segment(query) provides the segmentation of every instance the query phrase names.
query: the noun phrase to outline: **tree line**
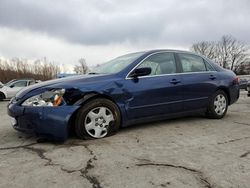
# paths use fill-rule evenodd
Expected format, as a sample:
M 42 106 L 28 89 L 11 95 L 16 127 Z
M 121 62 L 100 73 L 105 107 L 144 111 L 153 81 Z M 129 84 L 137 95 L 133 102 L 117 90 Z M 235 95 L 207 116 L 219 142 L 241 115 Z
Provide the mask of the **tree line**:
M 226 35 L 221 37 L 222 38 L 218 41 L 204 41 L 198 42 L 192 45 L 190 50 L 199 54 L 203 55 L 208 58 L 213 60 L 224 68 L 229 69 L 233 71 L 237 74 L 250 74 L 250 57 L 249 46 L 233 37 L 233 36 Z
M 49 80 L 55 78 L 60 71 L 60 67 L 51 62 L 49 62 L 46 58 L 34 60 L 33 62 L 28 62 L 28 60 L 19 58 L 15 58 L 7 60 L 0 59 L 0 81 L 4 83 L 5 83 L 13 79 L 26 78 L 32 78 L 38 80 L 43 80 L 41 81 Z

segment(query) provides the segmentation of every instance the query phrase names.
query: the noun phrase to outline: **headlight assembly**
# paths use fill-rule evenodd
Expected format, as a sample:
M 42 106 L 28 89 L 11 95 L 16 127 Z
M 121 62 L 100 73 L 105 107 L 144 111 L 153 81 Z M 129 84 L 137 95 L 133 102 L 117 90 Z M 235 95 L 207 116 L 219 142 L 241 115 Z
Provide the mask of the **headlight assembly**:
M 38 95 L 33 96 L 29 98 L 22 103 L 22 106 L 50 106 L 52 107 L 59 106 L 64 103 L 63 96 L 65 92 L 65 89 L 53 89 L 55 90 L 45 91 L 45 92 Z

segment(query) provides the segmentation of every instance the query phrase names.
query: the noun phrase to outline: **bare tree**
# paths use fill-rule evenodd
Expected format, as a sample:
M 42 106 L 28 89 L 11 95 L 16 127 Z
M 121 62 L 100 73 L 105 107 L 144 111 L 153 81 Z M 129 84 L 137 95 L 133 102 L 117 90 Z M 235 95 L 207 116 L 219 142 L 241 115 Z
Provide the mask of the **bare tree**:
M 205 41 L 199 42 L 192 45 L 191 50 L 199 54 L 201 54 L 213 60 L 221 65 L 222 67 L 236 71 L 242 63 L 244 63 L 249 56 L 249 48 L 242 42 L 231 36 L 227 35 L 223 36 L 222 36 L 221 40 L 216 42 L 216 41 L 209 42 Z
M 211 59 L 215 59 L 216 55 L 217 55 L 216 52 L 216 44 L 215 42 L 205 41 L 201 41 L 203 42 L 199 42 L 192 45 L 191 50 L 192 51 L 196 52 L 197 53 L 205 56 Z
M 86 65 L 86 60 L 84 58 L 80 58 L 82 59 L 79 59 L 78 64 L 79 62 L 79 65 L 75 65 L 74 70 L 77 74 L 86 74 L 88 71 L 89 70 L 87 64 Z
M 231 65 L 230 69 L 234 71 L 240 66 L 240 64 L 244 63 L 247 59 L 249 55 L 248 52 L 249 48 L 243 43 L 241 41 L 237 41 L 235 38 L 229 37 L 229 38 L 231 42 L 231 47 L 229 51 L 229 62 Z
M 246 59 L 243 64 L 242 62 L 237 68 L 235 71 L 235 73 L 239 75 L 243 75 L 250 74 L 250 59 Z

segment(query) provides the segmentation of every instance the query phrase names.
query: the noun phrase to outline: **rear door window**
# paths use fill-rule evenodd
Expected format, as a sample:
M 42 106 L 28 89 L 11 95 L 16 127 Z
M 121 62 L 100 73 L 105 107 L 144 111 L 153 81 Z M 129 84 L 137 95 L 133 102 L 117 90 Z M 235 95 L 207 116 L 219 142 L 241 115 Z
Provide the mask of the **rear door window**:
M 200 57 L 195 55 L 189 54 L 178 54 L 182 68 L 182 69 L 184 73 L 187 72 L 202 72 L 207 71 L 206 66 L 203 60 L 204 59 Z

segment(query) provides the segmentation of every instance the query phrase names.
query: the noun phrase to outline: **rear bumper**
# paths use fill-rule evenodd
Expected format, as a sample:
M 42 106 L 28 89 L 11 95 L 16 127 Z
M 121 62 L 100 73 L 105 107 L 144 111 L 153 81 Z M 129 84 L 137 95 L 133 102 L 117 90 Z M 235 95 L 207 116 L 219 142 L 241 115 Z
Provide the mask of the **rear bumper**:
M 67 139 L 69 131 L 70 119 L 73 114 L 80 106 L 71 106 L 49 107 L 23 107 L 16 104 L 11 104 L 11 102 L 8 106 L 8 113 L 12 118 L 12 124 L 13 128 L 21 132 L 34 133 L 39 136 L 41 136 L 58 140 L 63 140 Z
M 238 85 L 236 85 L 232 86 L 229 90 L 230 100 L 230 104 L 229 105 L 233 104 L 234 103 L 239 99 L 240 93 L 240 89 Z

